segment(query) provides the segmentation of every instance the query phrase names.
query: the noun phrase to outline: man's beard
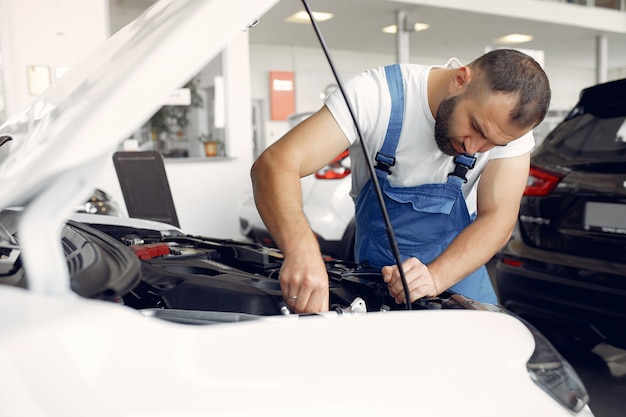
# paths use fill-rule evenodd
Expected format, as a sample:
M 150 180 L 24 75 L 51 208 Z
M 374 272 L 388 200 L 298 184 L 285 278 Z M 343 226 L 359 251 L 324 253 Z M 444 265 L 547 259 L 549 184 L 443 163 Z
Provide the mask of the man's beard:
M 452 147 L 452 140 L 449 135 L 450 123 L 453 113 L 459 101 L 460 96 L 452 96 L 441 101 L 436 116 L 434 134 L 437 145 L 441 152 L 453 156 L 459 153 Z

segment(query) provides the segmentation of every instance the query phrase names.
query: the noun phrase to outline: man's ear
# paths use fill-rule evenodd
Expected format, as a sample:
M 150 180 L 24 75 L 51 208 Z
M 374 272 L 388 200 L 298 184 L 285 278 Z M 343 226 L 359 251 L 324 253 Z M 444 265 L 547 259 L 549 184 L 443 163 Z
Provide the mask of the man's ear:
M 456 69 L 450 83 L 449 90 L 449 94 L 459 94 L 464 92 L 472 77 L 472 73 L 470 68 L 466 66 L 461 67 Z

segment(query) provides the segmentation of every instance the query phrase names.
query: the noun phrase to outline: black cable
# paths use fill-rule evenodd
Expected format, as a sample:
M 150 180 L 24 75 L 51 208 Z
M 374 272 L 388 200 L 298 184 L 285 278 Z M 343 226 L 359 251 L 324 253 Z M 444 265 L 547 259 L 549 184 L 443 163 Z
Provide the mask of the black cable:
M 307 0 L 301 0 L 311 20 L 314 29 L 332 72 L 347 106 L 349 112 L 353 120 L 364 156 L 366 160 L 371 180 L 374 186 L 376 194 L 385 224 L 388 238 L 395 261 L 399 271 L 404 290 L 406 310 L 411 310 L 410 294 L 403 268 L 396 237 L 392 228 L 374 166 L 370 157 L 369 152 L 365 145 L 361 132 L 354 113 L 346 94 L 341 80 L 336 70 L 324 39 L 308 4 Z

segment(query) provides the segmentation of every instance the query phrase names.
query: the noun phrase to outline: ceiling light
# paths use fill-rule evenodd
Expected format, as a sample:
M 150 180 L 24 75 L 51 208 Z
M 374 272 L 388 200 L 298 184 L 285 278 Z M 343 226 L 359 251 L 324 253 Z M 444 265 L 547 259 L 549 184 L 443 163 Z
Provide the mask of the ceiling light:
M 516 44 L 528 42 L 533 40 L 533 36 L 521 34 L 510 34 L 494 39 L 493 42 L 500 44 Z
M 429 28 L 429 24 L 423 23 L 415 23 L 413 30 L 415 32 L 417 32 L 425 30 Z M 397 33 L 397 26 L 395 25 L 391 25 L 383 28 L 382 31 L 385 33 L 393 34 Z
M 301 11 L 292 15 L 284 20 L 291 23 L 301 23 L 310 24 L 311 21 L 309 15 L 306 11 Z M 317 22 L 322 22 L 333 18 L 333 14 L 324 12 L 312 12 L 313 16 Z

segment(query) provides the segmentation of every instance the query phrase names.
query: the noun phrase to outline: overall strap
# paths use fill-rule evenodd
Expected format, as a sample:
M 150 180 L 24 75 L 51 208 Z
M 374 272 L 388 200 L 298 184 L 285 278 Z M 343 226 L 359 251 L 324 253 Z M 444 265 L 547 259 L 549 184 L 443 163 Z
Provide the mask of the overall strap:
M 475 163 L 477 159 L 472 155 L 465 154 L 461 154 L 454 157 L 455 168 L 454 171 L 448 174 L 448 183 L 456 185 L 460 187 L 463 183 L 467 182 L 466 174 L 470 169 L 474 168 Z
M 404 91 L 402 75 L 399 64 L 395 64 L 384 67 L 388 88 L 391 98 L 391 109 L 390 118 L 385 138 L 382 147 L 377 153 L 375 159 L 377 162 L 375 168 L 388 174 L 392 173 L 389 168 L 395 165 L 395 155 L 403 123 L 404 105 Z

